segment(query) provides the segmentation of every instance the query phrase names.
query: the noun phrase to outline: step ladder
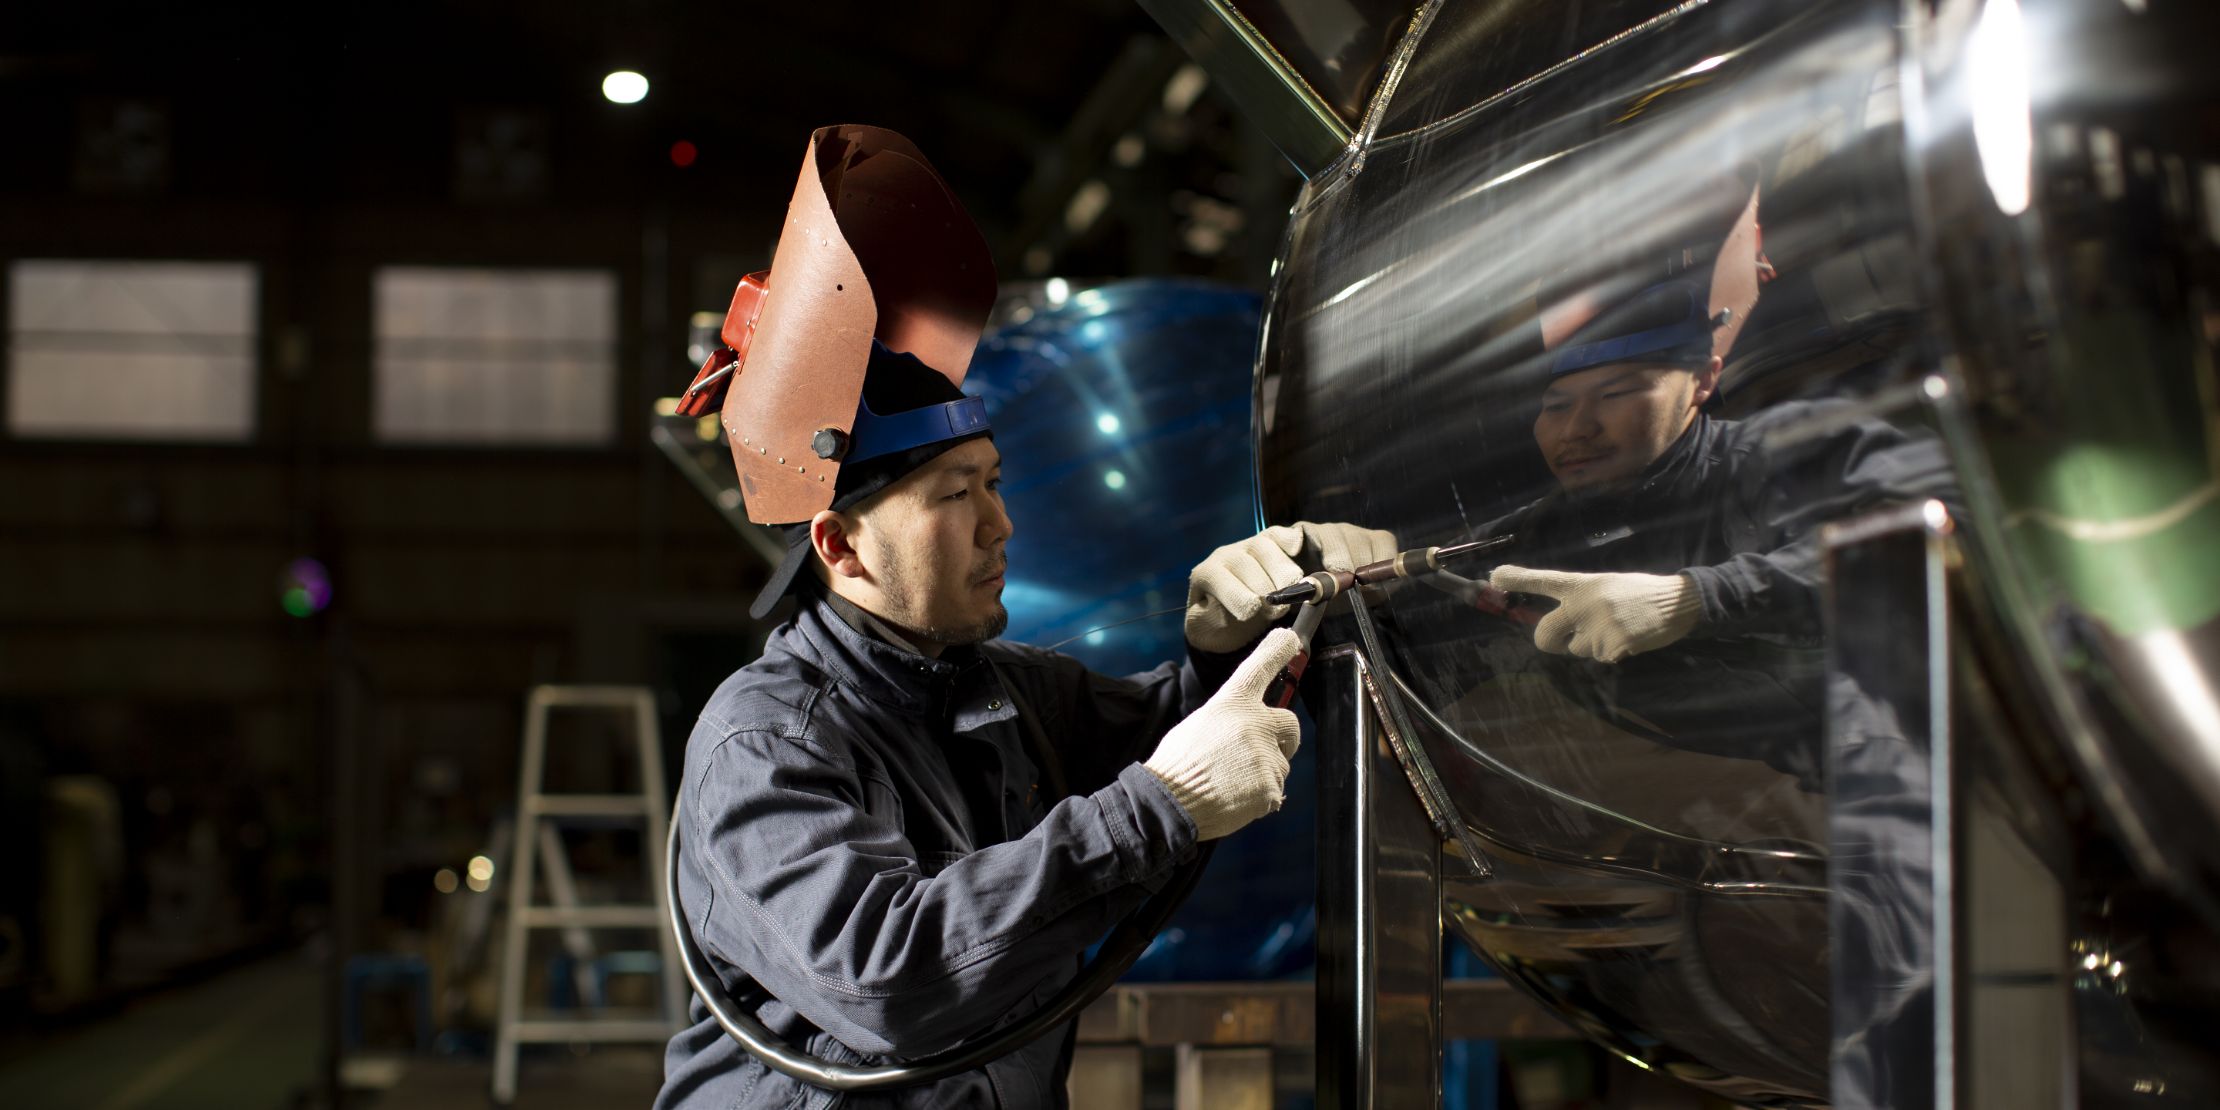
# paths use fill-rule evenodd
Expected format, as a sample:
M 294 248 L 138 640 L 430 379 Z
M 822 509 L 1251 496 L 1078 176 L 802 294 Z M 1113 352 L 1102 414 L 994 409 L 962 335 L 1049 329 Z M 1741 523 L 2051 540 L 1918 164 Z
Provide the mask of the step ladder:
M 652 693 L 641 686 L 534 686 L 528 697 L 516 819 L 507 889 L 506 937 L 500 974 L 492 1099 L 507 1106 L 515 1096 L 519 1045 L 527 1043 L 666 1042 L 681 1025 L 684 1002 L 675 943 L 669 931 L 663 878 L 668 799 L 664 791 L 661 746 Z M 604 1011 L 598 985 L 589 974 L 579 984 L 580 1016 L 526 1012 L 523 999 L 530 937 L 535 931 L 560 930 L 568 953 L 581 968 L 595 956 L 590 929 L 652 930 L 659 948 L 659 1006 L 622 1014 Z M 549 718 L 558 709 L 630 713 L 632 739 L 639 755 L 640 794 L 543 793 Z M 645 886 L 652 900 L 641 904 L 581 904 L 558 830 L 566 820 L 629 819 L 641 821 Z M 535 904 L 535 864 L 548 883 L 549 903 Z

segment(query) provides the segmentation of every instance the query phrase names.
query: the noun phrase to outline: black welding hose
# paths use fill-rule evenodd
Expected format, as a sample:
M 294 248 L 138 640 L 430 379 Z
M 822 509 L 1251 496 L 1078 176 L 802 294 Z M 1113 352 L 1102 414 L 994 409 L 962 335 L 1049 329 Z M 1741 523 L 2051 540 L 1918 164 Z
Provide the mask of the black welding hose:
M 1091 962 L 1071 982 L 1029 1016 L 978 1041 L 903 1063 L 880 1065 L 850 1065 L 831 1062 L 794 1049 L 736 1001 L 693 937 L 681 904 L 678 879 L 679 803 L 675 799 L 667 841 L 665 882 L 669 926 L 677 942 L 681 968 L 693 990 L 725 1032 L 745 1050 L 772 1069 L 809 1084 L 838 1091 L 878 1090 L 923 1085 L 972 1070 L 1025 1046 L 1072 1017 L 1111 986 L 1134 963 L 1195 886 L 1209 862 L 1216 842 L 1201 842 L 1193 859 L 1113 929 Z

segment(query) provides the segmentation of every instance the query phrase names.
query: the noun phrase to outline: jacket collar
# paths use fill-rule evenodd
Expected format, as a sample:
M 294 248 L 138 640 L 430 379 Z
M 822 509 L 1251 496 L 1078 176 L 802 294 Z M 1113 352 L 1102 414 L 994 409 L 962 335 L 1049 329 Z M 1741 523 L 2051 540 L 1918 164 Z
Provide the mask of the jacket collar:
M 820 591 L 811 591 L 802 598 L 787 631 L 825 669 L 869 699 L 912 716 L 945 719 L 954 712 L 959 729 L 975 714 L 964 712 L 972 701 L 984 699 L 992 704 L 988 720 L 1007 715 L 1009 708 L 989 665 L 976 645 L 951 646 L 936 660 L 877 636 L 870 630 L 884 623 L 849 603 Z
M 828 591 L 821 595 L 825 603 L 850 628 L 870 638 L 915 655 L 924 656 L 904 633 L 887 622 L 836 593 Z
M 1699 486 L 1710 473 L 1714 459 L 1714 446 L 1718 438 L 1720 424 L 1707 414 L 1698 413 L 1691 425 L 1662 455 L 1645 470 L 1636 488 L 1636 495 L 1651 503 L 1660 496 L 1684 493 Z

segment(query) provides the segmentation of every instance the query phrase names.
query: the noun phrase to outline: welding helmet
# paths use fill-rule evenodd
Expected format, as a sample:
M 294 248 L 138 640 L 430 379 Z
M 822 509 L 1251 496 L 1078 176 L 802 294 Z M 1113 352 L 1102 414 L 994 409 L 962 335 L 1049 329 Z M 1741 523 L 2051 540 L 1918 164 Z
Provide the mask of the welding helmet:
M 1687 248 L 1672 253 L 1666 268 L 1670 276 L 1596 310 L 1596 296 L 1573 297 L 1542 322 L 1551 378 L 1618 362 L 1657 362 L 1705 366 L 1714 358 L 1725 359 L 1758 300 L 1762 263 L 1757 218 L 1758 194 L 1754 188 L 1727 235 L 1714 250 Z
M 858 503 L 953 445 L 989 433 L 983 402 L 959 390 L 996 294 L 995 274 L 983 237 L 947 186 L 912 143 L 890 130 L 850 125 L 820 129 L 812 135 L 770 270 L 741 280 L 719 333 L 724 345 L 710 355 L 678 405 L 682 415 L 718 414 L 733 454 L 748 518 L 760 524 L 784 525 L 787 550 L 751 610 L 760 619 L 790 588 L 809 559 L 808 522 L 817 512 Z
M 949 444 L 987 431 L 983 403 L 958 391 L 996 294 L 996 278 L 984 239 L 943 180 L 909 140 L 884 129 L 844 124 L 813 133 L 769 271 L 741 280 L 720 333 L 724 345 L 711 355 L 680 402 L 681 414 L 718 413 L 733 453 L 748 518 L 763 525 L 804 522 L 833 504 L 843 468 L 894 457 L 934 443 Z M 908 363 L 943 380 L 947 398 L 910 409 L 874 408 L 863 403 L 867 370 Z

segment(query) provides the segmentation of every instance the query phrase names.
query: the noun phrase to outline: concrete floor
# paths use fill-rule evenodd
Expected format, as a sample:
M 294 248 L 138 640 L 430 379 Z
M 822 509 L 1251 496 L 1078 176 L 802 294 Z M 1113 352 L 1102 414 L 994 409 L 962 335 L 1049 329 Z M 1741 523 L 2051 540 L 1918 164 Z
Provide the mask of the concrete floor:
M 662 1048 L 627 1045 L 597 1047 L 582 1054 L 555 1048 L 522 1056 L 513 1110 L 646 1110 L 661 1086 Z M 384 1110 L 485 1110 L 490 1104 L 491 1067 L 488 1062 L 454 1058 L 409 1058 L 396 1084 L 371 1098 L 349 1097 L 350 1110 L 359 1105 Z
M 294 953 L 249 964 L 136 1001 L 111 1015 L 0 1043 L 0 1108 L 41 1110 L 328 1110 L 319 1085 L 326 1047 L 322 966 Z M 515 1110 L 598 1110 L 649 1105 L 661 1083 L 661 1046 L 615 1045 L 590 1048 L 534 1047 L 521 1059 Z M 491 1062 L 464 1057 L 373 1053 L 349 1060 L 342 1070 L 355 1085 L 340 1102 L 344 1110 L 488 1110 Z M 1684 1110 L 1719 1105 L 1660 1078 L 1617 1068 L 1610 1107 L 1646 1110 Z M 1566 1105 L 1539 1088 L 1528 1093 L 1534 1106 Z
M 290 1110 L 312 1097 L 324 1051 L 322 968 L 303 955 L 290 954 L 222 972 L 200 982 L 133 1001 L 114 1014 L 0 1042 L 0 1103 L 29 1110 L 200 1110 L 204 1108 Z
M 303 954 L 289 954 L 245 965 L 133 1001 L 115 1012 L 0 1041 L 0 1106 L 10 1110 L 307 1110 L 329 1106 L 319 1085 L 327 1043 L 322 966 Z M 532 1048 L 521 1059 L 516 1110 L 647 1107 L 661 1084 L 661 1047 L 624 1045 L 586 1049 Z M 348 1076 L 376 1078 L 375 1089 L 350 1089 L 341 1103 L 349 1110 L 484 1110 L 490 1106 L 490 1062 L 465 1058 L 384 1054 L 350 1062 Z

